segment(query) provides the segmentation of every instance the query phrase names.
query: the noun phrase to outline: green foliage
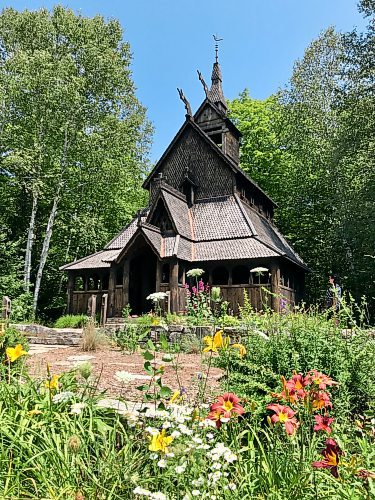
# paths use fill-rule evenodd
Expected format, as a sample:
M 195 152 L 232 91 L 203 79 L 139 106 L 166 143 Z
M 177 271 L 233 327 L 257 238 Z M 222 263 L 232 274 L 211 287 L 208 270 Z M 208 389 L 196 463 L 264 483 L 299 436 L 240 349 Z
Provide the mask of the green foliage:
M 101 16 L 88 18 L 57 5 L 51 12 L 45 9 L 19 12 L 11 8 L 4 9 L 0 16 L 0 44 L 3 50 L 0 65 L 0 170 L 1 176 L 0 189 L 4 210 L 0 215 L 2 227 L 6 228 L 6 242 L 14 257 L 0 272 L 10 292 L 16 285 L 20 257 L 25 258 L 24 275 L 26 292 L 33 284 L 34 308 L 40 298 L 42 307 L 50 306 L 51 295 L 55 296 L 55 311 L 49 309 L 49 315 L 61 310 L 56 296 L 64 294 L 64 280 L 59 269 L 60 265 L 95 251 L 105 243 L 127 223 L 136 210 L 146 203 L 146 193 L 142 191 L 141 184 L 148 167 L 146 157 L 151 131 L 144 109 L 137 100 L 130 70 L 131 54 L 129 44 L 124 41 L 121 27 L 116 20 L 105 21 Z M 31 272 L 27 271 L 28 256 Z
M 81 328 L 85 326 L 87 324 L 88 318 L 86 315 L 80 314 L 82 315 L 64 315 L 57 319 L 54 325 L 56 329 L 57 328 Z
M 375 369 L 372 361 L 375 354 L 375 341 L 368 331 L 358 329 L 347 335 L 343 335 L 341 329 L 321 315 L 312 313 L 295 313 L 297 314 L 254 316 L 254 323 L 248 322 L 247 338 L 240 341 L 245 344 L 248 354 L 243 358 L 223 354 L 217 361 L 219 367 L 228 368 L 230 374 L 228 384 L 240 394 L 250 398 L 263 407 L 270 399 L 270 394 L 280 389 L 280 376 L 287 376 L 295 370 L 298 373 L 307 373 L 311 368 L 323 372 L 339 382 L 338 388 L 334 391 L 333 398 L 337 414 L 344 419 L 354 414 L 360 415 L 369 410 L 375 411 Z M 269 334 L 266 339 L 262 334 Z
M 5 329 L 4 335 L 0 333 L 0 364 L 4 364 L 7 361 L 6 350 L 9 347 L 14 347 L 19 344 L 21 344 L 24 350 L 27 351 L 29 345 L 27 339 L 22 332 L 18 331 L 17 329 L 9 327 Z M 17 359 L 12 365 L 19 365 L 23 362 L 22 358 Z
M 148 326 L 145 326 L 134 323 L 130 323 L 124 325 L 120 330 L 116 331 L 114 337 L 116 344 L 122 351 L 126 351 L 132 353 L 136 352 L 140 344 L 145 338 L 149 334 L 150 330 Z
M 0 297 L 5 295 L 13 299 L 19 295 L 22 291 L 23 284 L 22 281 L 22 260 L 19 254 L 19 241 L 10 241 L 11 239 L 10 235 L 0 231 L 0 267 L 1 271 L 0 278 Z M 1 189 L 0 191 L 0 197 L 1 195 Z
M 241 166 L 279 205 L 275 215 L 276 223 L 314 273 L 307 275 L 306 299 L 312 304 L 323 299 L 329 271 L 340 275 L 344 289 L 349 290 L 358 303 L 362 295 L 366 295 L 370 311 L 374 311 L 375 283 L 373 245 L 375 234 L 375 225 L 367 222 L 373 220 L 374 190 L 375 179 L 373 135 L 375 120 L 375 105 L 372 69 L 368 62 L 373 56 L 374 32 L 373 9 L 366 0 L 360 4 L 365 14 L 372 16 L 365 34 L 352 33 L 341 35 L 329 28 L 310 44 L 301 60 L 296 61 L 290 81 L 280 93 L 262 101 L 252 99 L 246 90 L 230 103 L 231 116 L 243 135 L 241 146 Z
M 28 292 L 24 292 L 17 296 L 11 303 L 11 313 L 10 318 L 12 322 L 21 322 L 28 321 L 33 319 L 32 294 Z
M 126 304 L 124 308 L 122 310 L 122 317 L 126 320 L 130 317 L 131 313 L 131 309 L 130 304 Z

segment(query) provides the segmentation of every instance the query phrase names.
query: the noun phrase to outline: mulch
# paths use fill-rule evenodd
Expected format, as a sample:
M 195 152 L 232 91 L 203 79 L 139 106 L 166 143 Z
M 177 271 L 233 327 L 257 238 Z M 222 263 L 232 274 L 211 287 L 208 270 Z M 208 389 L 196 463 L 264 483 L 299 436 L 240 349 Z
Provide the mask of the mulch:
M 117 348 L 105 346 L 91 352 L 84 352 L 78 347 L 59 348 L 50 350 L 49 352 L 35 353 L 28 357 L 27 364 L 31 376 L 45 381 L 47 374 L 47 364 L 49 365 L 51 374 L 60 374 L 74 370 L 78 365 L 88 361 L 92 366 L 92 379 L 97 384 L 97 391 L 106 391 L 109 396 L 125 396 L 128 401 L 138 401 L 142 400 L 142 393 L 136 388 L 149 382 L 142 378 L 131 381 L 124 386 L 114 378 L 117 371 L 125 371 L 133 374 L 146 375 L 143 366 L 145 361 L 140 353 L 124 353 Z M 166 362 L 162 361 L 163 353 L 157 353 L 155 359 L 156 365 L 165 365 L 165 370 L 162 380 L 163 384 L 169 387 L 174 391 L 183 387 L 186 391 L 188 401 L 192 401 L 196 396 L 201 385 L 208 372 L 205 394 L 206 401 L 212 401 L 217 394 L 221 392 L 219 381 L 223 374 L 222 370 L 211 366 L 208 371 L 210 354 L 189 354 L 183 353 L 173 354 L 177 368 Z

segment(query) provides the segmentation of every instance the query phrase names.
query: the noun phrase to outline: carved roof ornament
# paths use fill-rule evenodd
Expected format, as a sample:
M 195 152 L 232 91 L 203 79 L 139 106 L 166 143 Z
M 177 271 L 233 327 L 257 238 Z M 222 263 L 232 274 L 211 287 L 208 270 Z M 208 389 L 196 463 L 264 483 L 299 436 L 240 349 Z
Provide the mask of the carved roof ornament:
M 209 99 L 209 88 L 206 83 L 203 77 L 201 72 L 198 70 L 197 69 L 198 77 L 199 79 L 202 84 L 203 88 L 207 98 Z
M 182 89 L 177 88 L 178 93 L 180 98 L 184 104 L 185 105 L 186 113 L 189 117 L 191 117 L 193 116 L 190 104 L 185 95 L 184 94 Z

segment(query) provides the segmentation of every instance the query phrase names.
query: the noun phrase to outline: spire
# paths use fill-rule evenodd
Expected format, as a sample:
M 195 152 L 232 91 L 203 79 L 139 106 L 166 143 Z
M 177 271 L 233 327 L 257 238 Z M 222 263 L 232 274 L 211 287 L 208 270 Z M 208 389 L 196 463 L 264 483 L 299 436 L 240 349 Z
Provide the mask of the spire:
M 212 83 L 211 88 L 209 92 L 209 96 L 210 100 L 216 104 L 220 110 L 226 113 L 228 109 L 226 103 L 222 87 L 222 75 L 220 65 L 218 61 L 218 42 L 223 40 L 214 35 L 213 35 L 215 42 L 215 61 L 213 67 L 211 79 Z

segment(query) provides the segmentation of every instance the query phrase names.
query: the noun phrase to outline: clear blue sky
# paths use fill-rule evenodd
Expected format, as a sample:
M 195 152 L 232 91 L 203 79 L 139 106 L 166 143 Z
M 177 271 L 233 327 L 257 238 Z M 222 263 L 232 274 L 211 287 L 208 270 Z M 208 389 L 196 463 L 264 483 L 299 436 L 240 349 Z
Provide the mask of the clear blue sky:
M 133 0 L 66 0 L 61 3 L 48 0 L 0 0 L 1 7 L 10 6 L 20 10 L 44 7 L 50 8 L 57 3 L 67 6 L 88 16 L 98 14 L 119 19 L 124 29 L 124 38 L 130 43 L 133 54 L 133 75 L 139 99 L 148 110 L 148 116 L 155 128 L 154 142 L 151 152 L 151 161 L 159 158 L 185 119 L 184 107 L 177 94 L 176 88 L 181 86 L 195 111 L 205 96 L 195 70 L 200 69 L 209 84 L 214 55 L 213 33 L 217 33 L 225 40 L 221 43 L 220 58 L 223 74 L 223 86 L 226 97 L 233 100 L 244 88 L 248 88 L 252 97 L 261 99 L 270 95 L 287 82 L 291 74 L 294 61 L 302 56 L 307 45 L 329 26 L 334 25 L 338 31 L 348 31 L 356 27 L 362 30 L 366 23 L 357 10 L 357 0 Z

